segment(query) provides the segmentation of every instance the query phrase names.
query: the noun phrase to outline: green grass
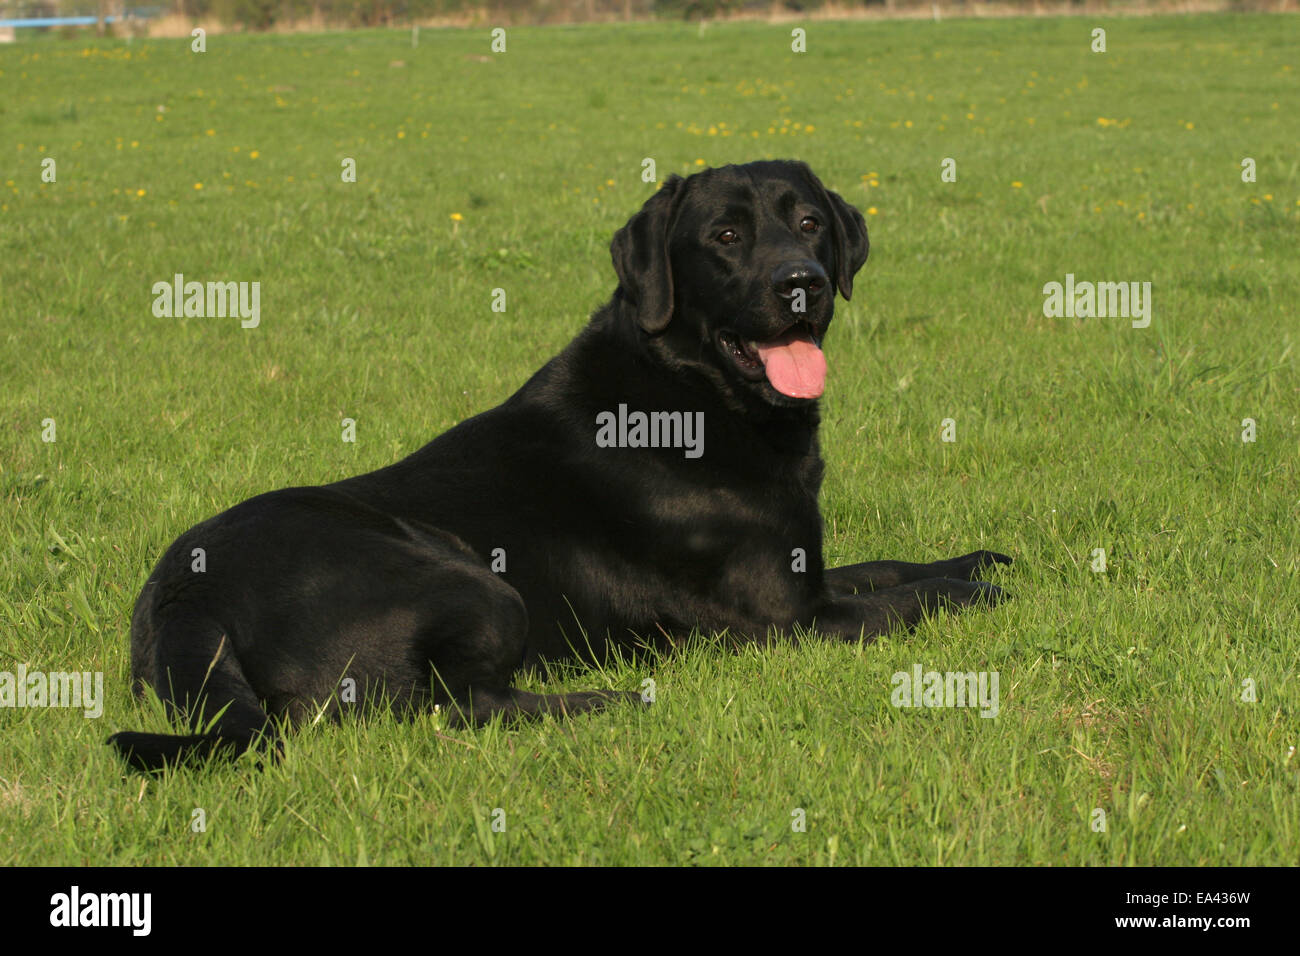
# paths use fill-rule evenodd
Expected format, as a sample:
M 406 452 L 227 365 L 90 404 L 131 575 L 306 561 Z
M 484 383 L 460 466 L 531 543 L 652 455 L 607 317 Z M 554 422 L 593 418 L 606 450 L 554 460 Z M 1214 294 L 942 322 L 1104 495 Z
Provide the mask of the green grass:
M 213 36 L 200 56 L 184 41 L 27 40 L 0 50 L 0 561 L 0 669 L 103 670 L 107 701 L 99 721 L 68 710 L 0 709 L 0 864 L 460 863 L 1295 864 L 1300 861 L 1299 557 L 1300 453 L 1298 69 L 1292 16 L 1107 19 L 1109 53 L 1089 52 L 1091 20 L 811 24 L 808 54 L 790 54 L 788 25 L 512 28 L 507 55 L 490 56 L 486 31 L 375 32 L 313 36 Z M 991 546 L 1018 559 L 999 579 L 1016 597 L 998 610 L 941 617 L 867 647 L 819 644 L 732 653 L 708 636 L 665 658 L 523 679 L 528 688 L 658 685 L 658 705 L 515 729 L 445 730 L 435 718 L 313 726 L 291 738 L 285 762 L 261 773 L 243 765 L 143 779 L 126 775 L 102 740 L 115 729 L 165 729 L 160 713 L 129 696 L 128 625 L 132 601 L 162 549 L 189 525 L 262 490 L 329 481 L 384 465 L 514 391 L 613 291 L 608 240 L 653 189 L 639 180 L 645 156 L 666 174 L 767 157 L 800 157 L 867 215 L 874 251 L 828 341 L 824 506 L 829 564 L 885 557 L 927 560 Z M 262 281 L 261 327 L 245 332 L 236 319 L 154 319 L 150 286 L 179 272 L 192 279 Z M 1000 714 L 892 708 L 890 676 L 913 666 L 1000 672 Z M 1153 282 L 1154 321 L 1044 318 L 1042 286 L 1071 272 L 1080 279 Z M 1258 184 L 1240 181 L 1242 157 L 1258 161 Z M 357 419 L 357 443 L 340 442 L 342 417 Z M 42 158 L 57 159 L 57 183 L 40 183 Z M 940 182 L 942 158 L 957 159 L 958 182 Z M 344 157 L 357 159 L 358 182 L 339 181 Z M 939 442 L 942 419 L 956 419 L 957 443 Z M 1107 573 L 1090 570 L 1093 548 L 1107 549 Z M 495 287 L 509 294 L 505 314 L 489 309 Z M 1258 441 L 1240 441 L 1246 417 L 1258 422 Z

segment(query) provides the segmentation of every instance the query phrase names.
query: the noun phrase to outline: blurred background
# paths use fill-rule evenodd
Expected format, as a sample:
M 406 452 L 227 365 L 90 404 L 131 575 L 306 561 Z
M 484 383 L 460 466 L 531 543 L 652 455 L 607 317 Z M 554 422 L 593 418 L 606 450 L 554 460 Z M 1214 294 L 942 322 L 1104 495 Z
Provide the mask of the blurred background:
M 1285 12 L 1296 8 L 1297 0 L 1001 0 L 701 0 L 156 0 L 0 0 L 0 42 L 12 42 L 30 31 L 58 31 L 73 37 L 86 29 L 102 35 L 181 36 L 198 24 L 209 30 L 294 31 L 409 25 L 528 24 L 660 19 L 919 17 L 957 17 L 1197 12 L 1229 10 Z

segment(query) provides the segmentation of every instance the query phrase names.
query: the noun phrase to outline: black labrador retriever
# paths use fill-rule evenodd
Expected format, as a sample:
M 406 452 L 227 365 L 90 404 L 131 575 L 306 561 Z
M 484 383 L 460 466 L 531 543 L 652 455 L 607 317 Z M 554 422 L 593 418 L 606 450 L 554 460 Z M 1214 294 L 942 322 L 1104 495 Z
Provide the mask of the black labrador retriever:
M 232 757 L 254 745 L 279 751 L 279 723 L 368 704 L 406 714 L 441 703 L 455 721 L 584 712 L 636 693 L 532 694 L 511 687 L 512 674 L 525 665 L 572 656 L 599 660 L 609 647 L 661 642 L 696 629 L 756 641 L 799 624 L 829 638 L 856 641 L 913 623 L 936 607 L 998 601 L 1000 589 L 976 579 L 985 568 L 1011 559 L 988 550 L 927 564 L 886 561 L 825 569 L 818 498 L 823 469 L 817 435 L 826 364 L 820 346 L 831 322 L 836 288 L 846 300 L 870 247 L 863 217 L 800 162 L 766 161 L 670 177 L 614 237 L 611 250 L 619 287 L 575 340 L 502 405 L 463 422 L 391 467 L 328 485 L 285 489 L 254 497 L 182 534 L 163 556 L 137 600 L 132 623 L 132 668 L 137 692 L 148 683 L 191 732 L 184 736 L 123 732 L 109 739 L 133 766 L 145 770 L 216 752 Z

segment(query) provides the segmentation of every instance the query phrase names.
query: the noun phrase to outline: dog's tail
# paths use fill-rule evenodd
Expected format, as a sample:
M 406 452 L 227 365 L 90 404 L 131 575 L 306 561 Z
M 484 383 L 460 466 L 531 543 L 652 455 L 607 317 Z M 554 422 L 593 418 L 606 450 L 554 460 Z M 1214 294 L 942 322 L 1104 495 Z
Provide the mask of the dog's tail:
M 151 641 L 134 634 L 136 643 L 151 646 L 152 660 L 136 658 L 133 662 L 138 690 L 145 684 L 152 686 L 173 717 L 184 719 L 194 733 L 177 735 L 123 731 L 112 735 L 106 742 L 115 748 L 132 768 L 147 772 L 159 771 L 165 766 L 198 763 L 212 757 L 231 760 L 251 748 L 268 751 L 276 758 L 284 748 L 274 723 L 248 681 L 225 633 L 213 622 L 181 617 L 157 629 Z

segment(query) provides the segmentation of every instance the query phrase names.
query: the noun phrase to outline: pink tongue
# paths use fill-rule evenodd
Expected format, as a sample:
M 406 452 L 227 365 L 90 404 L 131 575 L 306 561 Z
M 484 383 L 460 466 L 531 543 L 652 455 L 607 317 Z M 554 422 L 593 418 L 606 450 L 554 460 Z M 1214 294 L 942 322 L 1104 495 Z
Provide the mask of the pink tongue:
M 776 390 L 788 396 L 798 398 L 817 398 L 823 393 L 826 373 L 826 364 L 824 354 L 805 330 L 791 330 L 782 336 L 765 342 L 755 343 L 760 358 L 764 365 L 767 378 Z

